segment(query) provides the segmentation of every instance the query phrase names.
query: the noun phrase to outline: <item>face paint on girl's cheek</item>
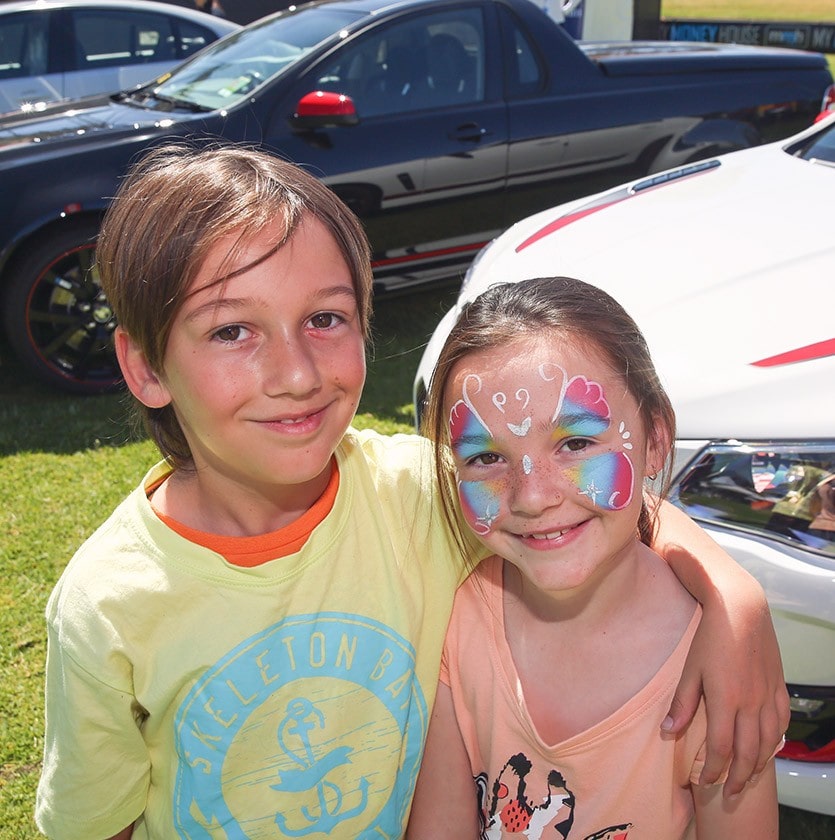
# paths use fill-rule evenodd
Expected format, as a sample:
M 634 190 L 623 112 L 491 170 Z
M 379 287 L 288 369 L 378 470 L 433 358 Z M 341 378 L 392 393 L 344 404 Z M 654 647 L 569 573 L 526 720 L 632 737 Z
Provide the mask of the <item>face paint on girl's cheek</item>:
M 464 518 L 471 529 L 478 535 L 487 535 L 492 529 L 492 525 L 500 511 L 500 488 L 498 482 L 476 481 L 458 481 L 458 492 Z
M 456 458 L 462 463 L 478 455 L 497 451 L 493 435 L 472 404 L 468 392 L 468 387 L 480 391 L 482 383 L 480 377 L 471 374 L 464 382 L 462 399 L 455 403 L 450 411 L 448 424 L 451 448 Z M 489 533 L 498 514 L 500 493 L 496 482 L 459 480 L 457 486 L 464 519 L 476 534 L 483 535 Z
M 634 469 L 630 459 L 624 452 L 610 452 L 591 457 L 565 470 L 566 477 L 577 487 L 580 494 L 588 496 L 592 502 L 602 508 L 610 510 L 620 510 L 631 502 L 634 485 Z M 568 382 L 555 419 L 554 437 L 595 437 L 606 433 L 611 425 L 610 407 L 600 384 L 581 376 L 575 376 Z M 624 449 L 631 449 L 630 435 L 622 421 L 617 429 Z
M 615 511 L 623 509 L 631 502 L 634 485 L 634 469 L 628 456 L 622 452 L 610 452 L 590 458 L 586 461 L 565 470 L 564 474 L 577 487 L 580 494 L 588 496 L 593 503 L 602 508 Z

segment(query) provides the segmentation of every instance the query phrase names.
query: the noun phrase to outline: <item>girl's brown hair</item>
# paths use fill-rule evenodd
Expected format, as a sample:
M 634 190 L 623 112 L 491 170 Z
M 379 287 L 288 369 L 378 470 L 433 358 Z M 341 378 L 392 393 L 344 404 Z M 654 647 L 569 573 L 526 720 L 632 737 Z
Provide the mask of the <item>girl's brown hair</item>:
M 448 447 L 448 419 L 443 407 L 445 392 L 455 365 L 470 354 L 506 344 L 520 337 L 539 336 L 550 333 L 557 337 L 578 340 L 585 346 L 601 353 L 638 405 L 642 422 L 648 435 L 661 431 L 670 445 L 675 438 L 675 415 L 669 399 L 660 382 L 642 333 L 621 305 L 603 290 L 581 281 L 565 277 L 549 277 L 492 286 L 463 309 L 441 352 L 429 387 L 423 432 L 434 441 L 437 473 L 445 514 L 455 529 L 460 547 L 471 557 L 468 539 L 456 524 L 457 495 Z M 650 545 L 654 533 L 655 519 L 644 498 L 638 524 L 639 538 Z M 665 473 L 660 486 L 665 490 L 668 478 Z
M 327 186 L 298 166 L 262 152 L 238 146 L 219 146 L 197 149 L 184 145 L 167 145 L 152 150 L 131 168 L 106 214 L 96 248 L 102 286 L 121 326 L 141 349 L 154 372 L 161 372 L 171 327 L 193 281 L 214 244 L 223 236 L 236 235 L 241 245 L 278 219 L 284 222 L 283 236 L 253 264 L 237 270 L 236 275 L 263 261 L 289 241 L 305 214 L 313 215 L 331 232 L 352 274 L 363 337 L 369 339 L 372 287 L 369 245 L 360 221 Z M 152 409 L 141 404 L 137 407 L 144 425 L 166 459 L 176 467 L 189 466 L 192 455 L 171 405 Z M 229 274 L 216 279 L 220 284 L 235 275 Z

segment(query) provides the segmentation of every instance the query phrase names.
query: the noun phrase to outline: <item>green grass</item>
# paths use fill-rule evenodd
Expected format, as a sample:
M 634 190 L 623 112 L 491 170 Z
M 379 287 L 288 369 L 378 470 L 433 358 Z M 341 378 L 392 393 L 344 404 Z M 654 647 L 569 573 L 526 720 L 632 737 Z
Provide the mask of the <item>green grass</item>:
M 802 22 L 835 22 L 835 0 L 767 0 L 661 0 L 661 17 L 704 19 L 801 21 Z

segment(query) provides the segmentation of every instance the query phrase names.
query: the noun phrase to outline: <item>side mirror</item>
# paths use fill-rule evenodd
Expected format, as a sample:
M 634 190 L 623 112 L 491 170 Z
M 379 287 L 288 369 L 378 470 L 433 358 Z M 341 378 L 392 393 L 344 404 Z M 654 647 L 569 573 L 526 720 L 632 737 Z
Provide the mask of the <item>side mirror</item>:
M 297 104 L 295 113 L 290 119 L 291 126 L 297 130 L 309 130 L 329 126 L 352 126 L 358 124 L 359 120 L 353 100 L 348 95 L 327 91 L 312 91 L 301 98 Z

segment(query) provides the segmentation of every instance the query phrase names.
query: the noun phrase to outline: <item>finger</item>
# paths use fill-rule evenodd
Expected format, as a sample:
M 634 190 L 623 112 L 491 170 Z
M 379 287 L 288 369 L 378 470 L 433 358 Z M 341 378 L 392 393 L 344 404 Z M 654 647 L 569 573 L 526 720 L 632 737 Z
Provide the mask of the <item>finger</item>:
M 698 707 L 702 693 L 701 685 L 698 679 L 688 680 L 684 675 L 678 685 L 670 705 L 667 716 L 662 724 L 662 730 L 676 734 L 683 730 L 691 721 Z
M 779 722 L 779 730 L 782 736 L 788 729 L 791 721 L 790 698 L 785 684 L 781 683 L 777 693 L 778 718 Z
M 723 792 L 726 799 L 742 792 L 756 768 L 760 752 L 761 737 L 760 714 L 755 714 L 742 712 L 737 715 L 733 743 L 733 755 L 724 787 Z
M 728 713 L 726 709 L 715 703 L 711 705 L 708 698 L 707 707 L 707 747 L 705 763 L 701 773 L 699 783 L 703 785 L 709 785 L 718 781 L 727 767 L 731 758 L 734 746 L 735 716 Z
M 760 747 L 752 778 L 761 774 L 778 749 L 781 748 L 784 730 L 781 725 L 780 715 L 776 706 L 767 706 L 760 712 Z

